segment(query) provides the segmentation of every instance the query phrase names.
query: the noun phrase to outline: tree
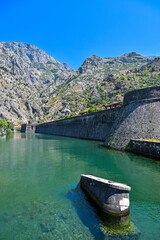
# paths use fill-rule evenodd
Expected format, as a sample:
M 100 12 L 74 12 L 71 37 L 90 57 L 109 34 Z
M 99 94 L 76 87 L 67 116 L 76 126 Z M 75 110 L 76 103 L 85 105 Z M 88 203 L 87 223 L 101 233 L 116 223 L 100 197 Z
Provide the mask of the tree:
M 8 127 L 8 122 L 4 119 L 0 119 L 0 128 L 3 128 L 4 129 Z
M 8 121 L 7 122 L 8 126 L 7 127 L 12 130 L 14 130 L 14 124 L 12 122 Z

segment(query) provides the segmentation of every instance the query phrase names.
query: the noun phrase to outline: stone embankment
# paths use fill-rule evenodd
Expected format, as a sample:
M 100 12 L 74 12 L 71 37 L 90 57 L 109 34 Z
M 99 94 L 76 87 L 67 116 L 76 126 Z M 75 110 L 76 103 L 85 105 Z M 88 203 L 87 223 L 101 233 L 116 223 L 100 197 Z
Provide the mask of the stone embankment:
M 129 144 L 130 151 L 138 153 L 143 155 L 147 155 L 148 156 L 157 158 L 160 157 L 160 141 L 146 140 L 131 140 Z
M 104 141 L 104 145 L 108 147 L 121 150 L 134 151 L 133 144 L 129 144 L 132 139 L 160 139 L 160 87 L 153 87 L 149 88 L 141 89 L 127 93 L 124 97 L 124 101 L 122 106 L 115 108 L 72 118 L 51 122 L 47 123 L 39 124 L 35 126 L 32 132 L 65 136 L 88 139 Z M 159 151 L 157 151 L 158 157 L 160 157 Z M 21 130 L 24 131 L 24 125 Z M 146 154 L 149 151 L 145 150 Z

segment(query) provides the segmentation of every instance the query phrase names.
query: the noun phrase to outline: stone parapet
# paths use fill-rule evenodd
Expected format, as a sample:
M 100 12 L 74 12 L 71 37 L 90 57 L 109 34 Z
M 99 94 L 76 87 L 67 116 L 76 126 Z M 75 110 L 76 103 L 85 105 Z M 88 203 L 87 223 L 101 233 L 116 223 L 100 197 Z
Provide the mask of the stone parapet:
M 124 97 L 123 105 L 125 105 L 131 103 L 142 101 L 155 100 L 160 100 L 160 86 L 158 87 L 150 87 L 142 89 L 137 89 L 133 91 L 126 93 Z

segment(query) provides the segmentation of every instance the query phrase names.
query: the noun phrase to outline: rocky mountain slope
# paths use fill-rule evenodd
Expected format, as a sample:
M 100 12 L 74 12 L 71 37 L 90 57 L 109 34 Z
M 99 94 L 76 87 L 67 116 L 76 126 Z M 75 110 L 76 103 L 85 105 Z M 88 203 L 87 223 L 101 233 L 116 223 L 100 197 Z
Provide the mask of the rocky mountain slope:
M 0 115 L 5 118 L 14 120 L 20 119 L 24 121 L 31 120 L 35 118 L 35 116 L 42 118 L 46 110 L 45 105 L 48 100 L 48 93 L 53 92 L 56 88 L 58 86 L 65 82 L 67 79 L 75 75 L 75 71 L 72 70 L 67 64 L 58 62 L 52 57 L 46 54 L 45 52 L 30 44 L 23 43 L 17 42 L 0 42 L 0 108 Z
M 0 42 L 0 117 L 6 118 L 15 122 L 19 120 L 26 121 L 30 120 L 33 121 L 40 119 L 46 119 L 51 120 L 57 118 L 65 107 L 69 108 L 73 112 L 78 112 L 87 108 L 97 107 L 103 110 L 103 105 L 115 101 L 122 101 L 124 93 L 133 89 L 156 85 L 160 85 L 160 58 L 154 59 L 142 56 L 134 52 L 130 53 L 114 58 L 101 58 L 95 55 L 87 58 L 79 69 L 75 71 L 70 68 L 67 64 L 59 62 L 38 48 L 30 44 L 17 42 Z
M 78 75 L 62 84 L 62 86 L 53 92 L 55 93 L 50 95 L 50 101 L 45 105 L 49 107 L 49 117 L 53 118 L 58 104 L 61 103 L 61 106 L 69 108 L 74 111 L 82 110 L 86 108 L 92 108 L 97 107 L 101 109 L 104 109 L 103 105 L 105 105 L 108 103 L 116 101 L 122 101 L 124 93 L 134 88 L 139 87 L 134 80 L 132 82 L 132 79 L 126 80 L 126 75 L 130 73 L 132 69 L 139 68 L 151 61 L 149 59 L 138 54 L 133 52 L 134 53 L 124 54 L 123 56 L 115 58 L 104 58 L 104 59 L 94 55 L 86 59 L 82 65 L 78 70 Z

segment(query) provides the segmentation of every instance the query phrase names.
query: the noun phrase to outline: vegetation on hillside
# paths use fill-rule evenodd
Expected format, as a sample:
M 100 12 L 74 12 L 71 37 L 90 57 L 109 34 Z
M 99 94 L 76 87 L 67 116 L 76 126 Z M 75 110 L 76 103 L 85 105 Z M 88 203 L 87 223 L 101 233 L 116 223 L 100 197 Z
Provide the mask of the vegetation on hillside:
M 48 107 L 52 109 L 56 105 L 61 102 L 70 109 L 74 111 L 84 111 L 88 108 L 93 108 L 104 109 L 104 106 L 110 103 L 116 102 L 123 101 L 123 97 L 126 92 L 136 89 L 139 89 L 152 86 L 156 86 L 160 85 L 160 59 L 158 58 L 154 60 L 147 61 L 147 64 L 143 65 L 138 68 L 131 69 L 122 73 L 118 73 L 110 74 L 98 81 L 94 81 L 92 78 L 88 79 L 88 83 L 86 84 L 84 79 L 82 79 L 80 87 L 74 79 L 72 82 L 71 88 L 69 85 L 62 85 L 58 92 L 56 93 L 56 97 L 52 98 L 47 104 Z M 82 90 L 81 86 L 84 81 L 84 86 Z
M 79 69 L 75 71 L 70 68 L 67 64 L 61 63 L 45 53 L 45 52 L 30 44 L 17 42 L 0 42 L 0 117 L 10 120 L 12 119 L 15 123 L 22 122 L 61 119 L 62 111 L 65 108 L 69 108 L 72 113 L 86 112 L 89 109 L 104 109 L 104 106 L 110 103 L 123 101 L 123 97 L 125 93 L 131 90 L 140 88 L 160 85 L 160 58 L 150 59 L 134 52 L 127 53 L 119 57 L 111 58 L 102 58 L 94 55 L 86 59 Z

